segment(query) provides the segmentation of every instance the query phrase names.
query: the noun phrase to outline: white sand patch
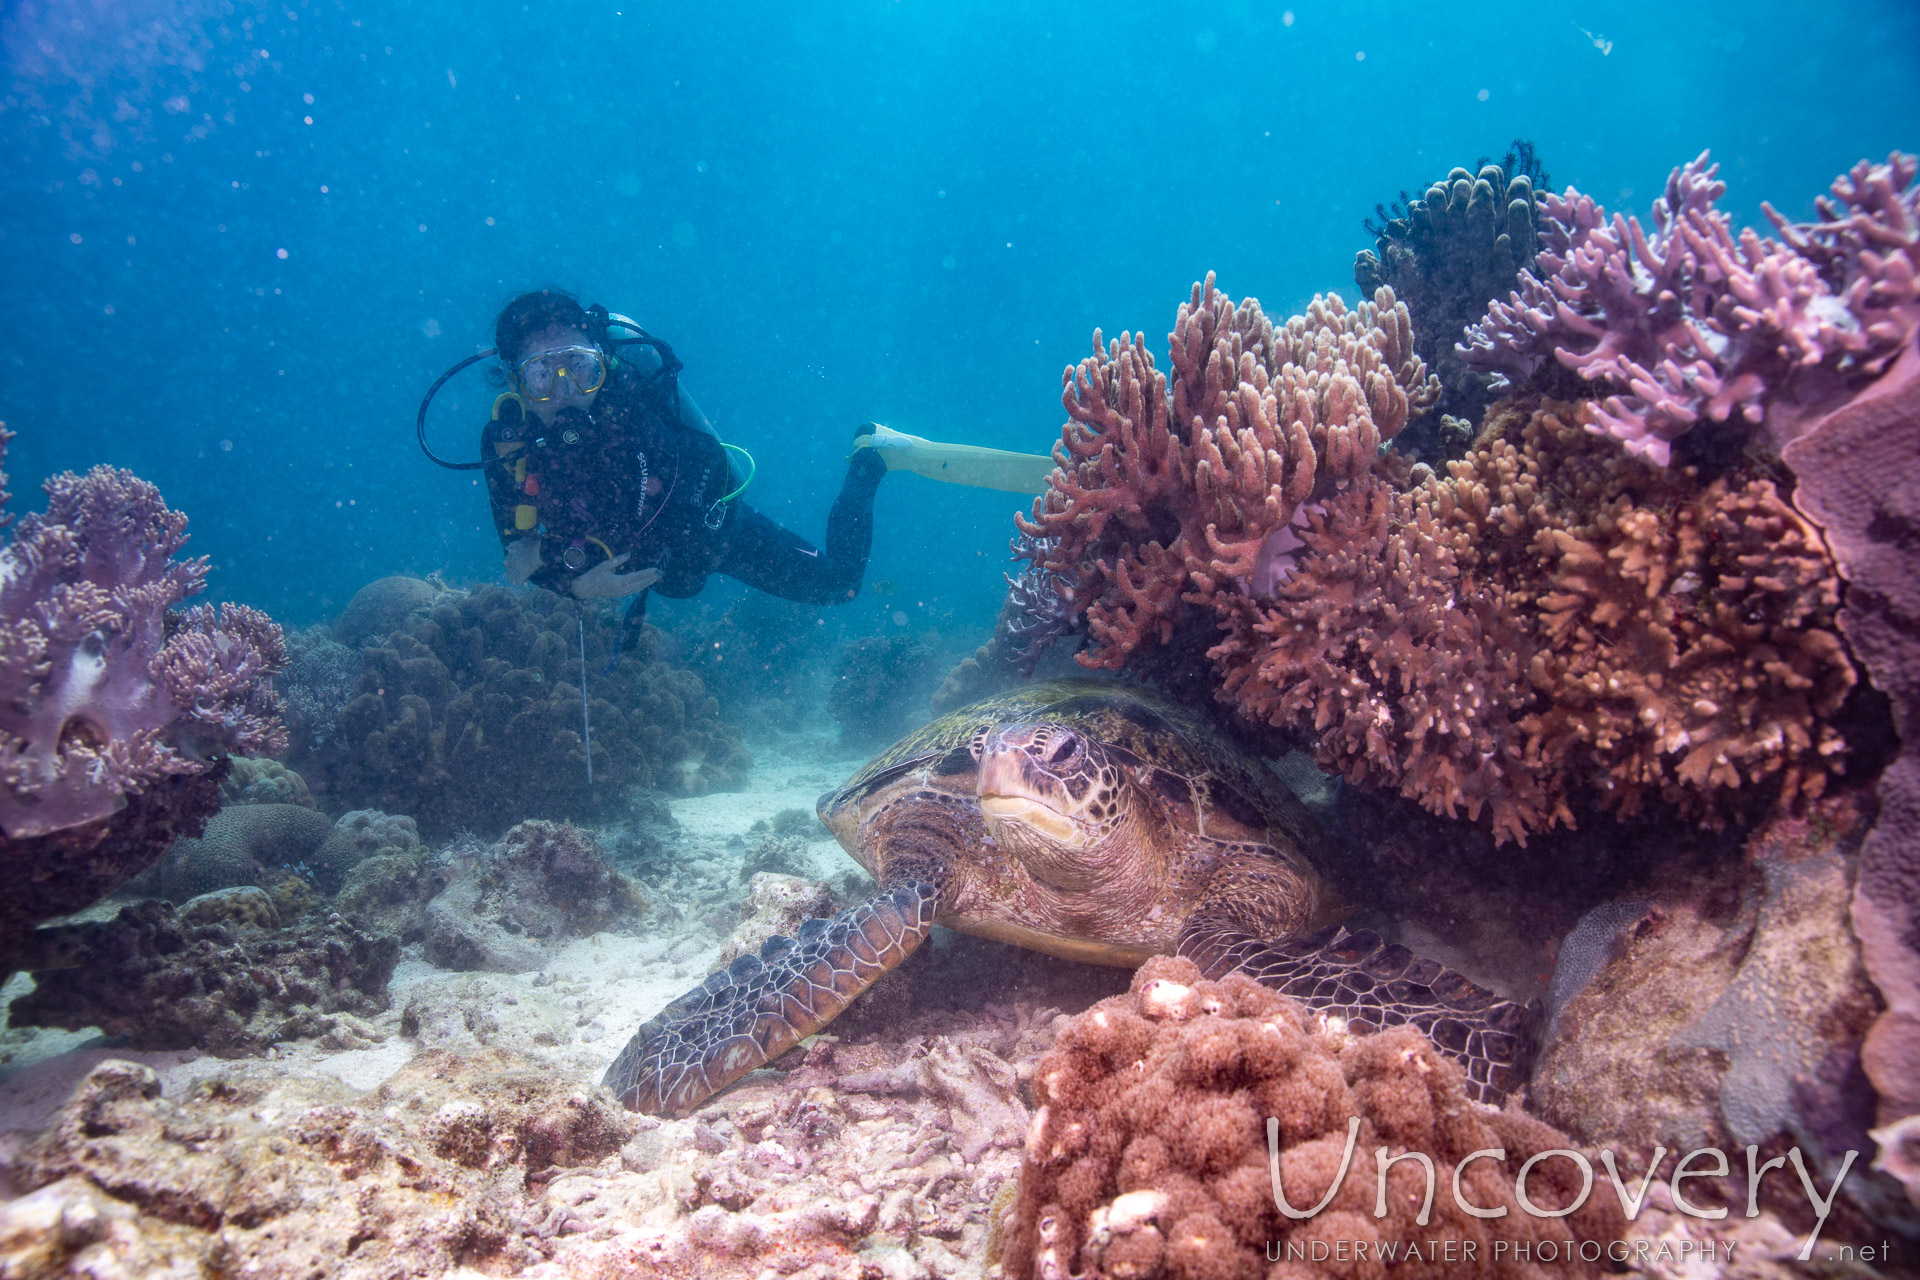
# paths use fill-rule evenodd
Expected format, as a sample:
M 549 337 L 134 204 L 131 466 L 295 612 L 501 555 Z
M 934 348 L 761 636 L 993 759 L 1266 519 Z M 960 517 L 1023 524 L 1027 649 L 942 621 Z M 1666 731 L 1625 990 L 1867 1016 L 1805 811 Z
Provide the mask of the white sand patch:
M 563 943 L 540 971 L 522 974 L 452 973 L 435 968 L 409 949 L 389 982 L 390 1010 L 354 1024 L 366 1032 L 357 1048 L 333 1048 L 314 1040 L 282 1043 L 252 1063 L 286 1078 L 327 1076 L 358 1090 L 376 1089 L 423 1048 L 495 1044 L 530 1056 L 583 1085 L 595 1084 L 638 1026 L 706 978 L 746 895 L 743 861 L 754 824 L 795 808 L 813 814 L 818 799 L 856 771 L 867 759 L 825 743 L 793 742 L 776 751 L 757 745 L 758 764 L 746 790 L 670 800 L 678 830 L 668 837 L 673 872 L 644 890 L 654 903 L 643 930 L 632 934 L 605 932 Z M 108 1057 L 140 1062 L 155 1070 L 170 1098 L 235 1063 L 190 1051 L 144 1051 L 103 1045 L 100 1032 L 22 1028 L 0 1031 L 0 1131 L 43 1128 L 85 1073 Z M 804 872 L 824 881 L 847 874 L 855 865 L 823 827 L 809 829 Z M 439 1025 L 439 1039 L 403 1035 L 402 1019 L 411 1003 Z M 23 973 L 0 988 L 0 1011 L 33 986 Z

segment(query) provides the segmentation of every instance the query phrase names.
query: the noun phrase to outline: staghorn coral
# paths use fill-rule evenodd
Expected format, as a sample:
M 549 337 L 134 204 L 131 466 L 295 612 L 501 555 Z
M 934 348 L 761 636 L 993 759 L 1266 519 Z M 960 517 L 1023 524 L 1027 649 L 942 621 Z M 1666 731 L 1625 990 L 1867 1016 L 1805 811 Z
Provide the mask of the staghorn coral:
M 1222 675 L 1222 692 L 1245 717 L 1308 735 L 1323 769 L 1396 789 L 1437 813 L 1486 819 L 1503 842 L 1573 820 L 1576 798 L 1627 816 L 1657 800 L 1713 827 L 1727 822 L 1756 792 L 1786 803 L 1817 795 L 1843 766 L 1844 739 L 1831 721 L 1856 679 L 1834 624 L 1841 585 L 1818 534 L 1750 463 L 1707 481 L 1693 468 L 1658 470 L 1585 431 L 1591 406 L 1510 404 L 1492 416 L 1468 457 L 1401 489 L 1376 475 L 1354 485 L 1310 515 L 1296 569 L 1269 600 L 1228 599 L 1223 640 L 1210 652 Z
M 1863 161 L 1835 182 L 1817 223 L 1795 226 L 1767 207 L 1782 240 L 1741 231 L 1714 204 L 1726 190 L 1706 152 L 1670 174 L 1665 193 L 1653 206 L 1651 233 L 1637 219 L 1612 215 L 1573 188 L 1545 199 L 1538 274 L 1522 272 L 1520 286 L 1468 331 L 1459 351 L 1468 364 L 1513 379 L 1531 379 L 1549 360 L 1616 393 L 1598 407 L 1587 427 L 1618 440 L 1630 452 L 1665 466 L 1674 442 L 1701 421 L 1759 423 L 1773 404 L 1819 398 L 1882 373 L 1920 329 L 1920 189 L 1913 186 L 1920 160 L 1895 151 L 1883 166 Z
M 1142 966 L 1127 994 L 1102 1001 L 1070 1024 L 1034 1071 L 1034 1116 L 1005 1260 L 1009 1276 L 1030 1280 L 1076 1275 L 1147 1280 L 1160 1276 L 1295 1277 L 1313 1275 L 1338 1243 L 1349 1262 L 1364 1244 L 1357 1274 L 1379 1274 L 1388 1248 L 1402 1261 L 1416 1245 L 1487 1276 L 1597 1275 L 1593 1266 L 1567 1259 L 1573 1240 L 1607 1241 L 1625 1226 L 1617 1209 L 1591 1195 L 1568 1218 L 1538 1218 L 1521 1210 L 1514 1174 L 1531 1156 L 1568 1145 L 1558 1132 L 1516 1113 L 1479 1108 L 1465 1098 L 1462 1073 L 1409 1028 L 1356 1037 L 1322 1028 L 1298 1005 L 1240 976 L 1207 983 L 1186 960 L 1159 957 Z M 1579 1189 L 1572 1162 L 1563 1157 L 1534 1165 L 1524 1190 L 1536 1206 L 1569 1207 Z M 1376 1214 L 1375 1151 L 1430 1156 L 1436 1178 L 1430 1214 L 1422 1206 L 1422 1175 L 1413 1160 L 1391 1166 L 1384 1212 Z M 1280 1180 L 1293 1206 L 1306 1211 L 1328 1193 L 1323 1211 L 1290 1220 L 1276 1206 L 1266 1134 L 1277 1144 Z M 1499 1220 L 1470 1216 L 1449 1192 L 1455 1184 L 1479 1207 L 1510 1206 Z M 1557 1264 L 1516 1257 L 1517 1242 L 1557 1248 Z M 1357 1133 L 1354 1159 L 1342 1170 L 1350 1116 Z M 1502 1151 L 1464 1165 L 1470 1152 Z
M 1387 286 L 1409 308 L 1416 352 L 1441 382 L 1445 394 L 1427 423 L 1444 413 L 1477 420 L 1490 404 L 1489 377 L 1468 367 L 1455 347 L 1468 326 L 1484 316 L 1489 303 L 1514 291 L 1522 270 L 1533 268 L 1537 248 L 1538 199 L 1534 187 L 1545 184 L 1529 144 L 1517 143 L 1502 164 L 1483 163 L 1476 174 L 1458 166 L 1418 198 L 1406 200 L 1404 211 L 1397 218 L 1381 208 L 1375 250 L 1358 253 L 1352 275 L 1363 296 Z
M 263 613 L 240 605 L 172 607 L 204 589 L 206 560 L 174 558 L 185 543 L 186 516 L 167 508 L 158 490 L 127 471 L 100 466 L 81 476 L 67 471 L 46 480 L 47 510 L 22 517 L 0 556 L 0 831 L 9 843 L 105 819 L 143 789 L 173 775 L 204 773 L 217 753 L 272 753 L 285 747 L 285 736 L 268 680 L 286 661 L 280 629 Z
M 150 900 L 124 908 L 112 921 L 77 925 L 73 931 L 85 954 L 79 966 L 36 975 L 36 989 L 12 1002 L 10 1018 L 15 1026 L 97 1027 L 140 1048 L 199 1049 L 224 1058 L 258 1054 L 282 1040 L 321 1035 L 335 1030 L 339 1015 L 371 1015 L 387 1007 L 386 987 L 399 955 L 399 943 L 358 933 L 337 917 L 267 934 L 235 923 L 188 923 L 168 904 Z
M 464 827 L 492 834 L 525 817 L 588 818 L 619 805 L 636 786 L 697 794 L 734 786 L 752 764 L 734 729 L 718 720 L 718 706 L 695 675 L 656 659 L 658 633 L 649 629 L 643 642 L 614 659 L 615 627 L 594 607 L 542 592 L 483 587 L 471 592 L 443 591 L 427 615 L 361 650 L 362 667 L 354 698 L 339 714 L 337 733 L 325 743 L 306 743 L 294 762 L 317 793 L 337 804 L 410 814 L 436 840 Z M 582 735 L 580 625 L 584 618 L 592 752 L 592 782 Z
M 1377 449 L 1438 398 L 1440 388 L 1415 353 L 1408 311 L 1386 289 L 1350 312 L 1338 296 L 1316 297 L 1306 314 L 1276 327 L 1251 298 L 1236 306 L 1216 289 L 1211 272 L 1180 308 L 1170 340 L 1172 376 L 1158 372 L 1142 338 L 1131 333 L 1106 346 L 1096 330 L 1093 356 L 1064 374 L 1062 402 L 1069 415 L 1047 491 L 1017 523 L 1026 540 L 1015 551 L 1051 573 L 1086 620 L 1092 647 L 1079 657 L 1087 666 L 1117 668 L 1144 642 L 1168 643 L 1189 604 L 1213 602 L 1221 593 L 1264 589 L 1293 543 L 1288 527 L 1298 509 L 1372 469 Z

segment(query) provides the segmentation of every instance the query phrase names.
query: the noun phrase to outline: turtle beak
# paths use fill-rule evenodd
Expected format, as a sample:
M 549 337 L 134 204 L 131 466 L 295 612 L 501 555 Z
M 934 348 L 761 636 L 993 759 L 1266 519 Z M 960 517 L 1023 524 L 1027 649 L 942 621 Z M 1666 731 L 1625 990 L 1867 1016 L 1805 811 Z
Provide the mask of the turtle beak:
M 1069 755 L 1077 755 L 1080 745 L 1070 731 L 1054 725 L 1016 725 L 999 730 L 984 746 L 979 764 L 977 788 L 982 811 L 990 826 L 1011 822 L 1032 828 L 1049 840 L 1076 845 L 1084 834 L 1059 803 L 1066 798 L 1048 766 Z

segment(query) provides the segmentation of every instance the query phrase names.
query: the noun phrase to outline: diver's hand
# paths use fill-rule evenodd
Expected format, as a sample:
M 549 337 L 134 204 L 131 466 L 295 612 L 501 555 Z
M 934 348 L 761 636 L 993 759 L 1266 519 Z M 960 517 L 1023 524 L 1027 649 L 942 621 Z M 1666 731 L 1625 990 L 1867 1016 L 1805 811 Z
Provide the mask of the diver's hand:
M 542 565 L 539 537 L 523 537 L 509 544 L 505 556 L 505 577 L 514 585 L 525 584 Z
M 652 585 L 661 578 L 660 570 L 651 567 L 630 573 L 618 573 L 617 569 L 629 559 L 630 553 L 623 554 L 600 562 L 574 579 L 570 588 L 577 598 L 617 598 L 633 594 Z

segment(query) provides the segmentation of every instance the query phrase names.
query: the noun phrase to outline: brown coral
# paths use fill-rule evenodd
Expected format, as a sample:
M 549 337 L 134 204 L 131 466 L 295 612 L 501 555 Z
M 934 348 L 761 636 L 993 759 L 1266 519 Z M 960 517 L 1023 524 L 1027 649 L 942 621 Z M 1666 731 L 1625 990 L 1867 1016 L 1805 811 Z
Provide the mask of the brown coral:
M 1128 333 L 1105 347 L 1096 330 L 1093 356 L 1063 374 L 1063 404 L 1069 414 L 1047 493 L 1036 499 L 1031 520 L 1016 517 L 1038 562 L 1068 582 L 1075 608 L 1086 612 L 1094 648 L 1081 659 L 1089 666 L 1120 667 L 1144 639 L 1167 643 L 1187 604 L 1204 603 L 1259 576 L 1300 505 L 1371 469 L 1378 447 L 1439 396 L 1439 386 L 1413 351 L 1411 322 L 1388 288 L 1350 312 L 1338 296 L 1315 297 L 1306 314 L 1276 327 L 1251 297 L 1234 306 L 1208 275 L 1180 308 L 1170 340 L 1172 377 L 1158 372 L 1141 336 Z
M 1818 795 L 1841 766 L 1845 742 L 1829 721 L 1856 681 L 1834 623 L 1840 583 L 1820 537 L 1752 463 L 1705 480 L 1697 468 L 1655 469 L 1583 430 L 1590 406 L 1548 402 L 1498 408 L 1465 459 L 1404 489 L 1370 476 L 1312 512 L 1295 572 L 1268 601 L 1227 601 L 1225 640 L 1212 651 L 1228 697 L 1253 719 L 1311 734 L 1323 768 L 1395 788 L 1438 813 L 1488 819 L 1502 841 L 1572 820 L 1575 793 L 1624 816 L 1657 799 L 1710 826 L 1723 824 L 1749 795 L 1766 788 L 1783 803 Z
M 1465 1098 L 1462 1074 L 1410 1028 L 1357 1037 L 1321 1028 L 1300 1006 L 1241 976 L 1209 983 L 1185 960 L 1161 957 L 1140 969 L 1128 994 L 1104 1000 L 1072 1022 L 1034 1072 L 1035 1114 L 1006 1256 L 1008 1274 L 1021 1280 L 1074 1274 L 1140 1280 L 1158 1277 L 1291 1277 L 1324 1273 L 1313 1264 L 1338 1260 L 1342 1274 L 1383 1275 L 1389 1251 L 1405 1274 L 1442 1274 L 1450 1263 L 1486 1276 L 1577 1275 L 1598 1273 L 1569 1249 L 1577 1241 L 1604 1246 L 1624 1225 L 1617 1208 L 1579 1191 L 1576 1161 L 1563 1155 L 1534 1162 L 1521 1189 L 1515 1173 L 1542 1153 L 1567 1148 L 1564 1136 L 1523 1116 L 1480 1108 Z M 1279 1180 L 1295 1213 L 1284 1217 L 1275 1198 L 1268 1143 L 1277 1151 Z M 1416 1152 L 1432 1161 L 1434 1195 L 1425 1209 L 1426 1176 Z M 1565 1209 L 1577 1202 L 1569 1217 L 1536 1217 L 1524 1208 Z M 1469 1214 L 1463 1205 L 1507 1211 L 1496 1219 Z M 1560 1262 L 1541 1265 L 1550 1244 Z M 1384 1190 L 1375 1162 L 1385 1160 Z

